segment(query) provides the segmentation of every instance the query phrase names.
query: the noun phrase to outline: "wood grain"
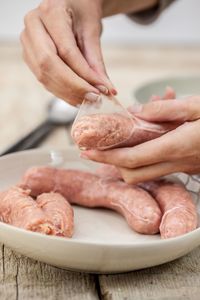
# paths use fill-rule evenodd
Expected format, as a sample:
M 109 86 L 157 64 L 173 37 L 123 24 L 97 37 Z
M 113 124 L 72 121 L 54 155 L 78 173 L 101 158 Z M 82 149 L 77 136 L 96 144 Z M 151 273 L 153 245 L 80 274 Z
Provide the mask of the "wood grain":
M 182 258 L 172 262 L 156 267 L 133 272 L 125 274 L 104 276 L 100 276 L 99 278 L 101 289 L 102 299 L 105 300 L 198 300 L 200 293 L 200 247 L 189 254 Z
M 98 297 L 95 284 L 94 275 L 83 274 L 79 273 L 71 272 L 53 267 L 25 257 L 10 250 L 9 248 L 2 246 L 1 251 L 1 264 L 0 287 L 0 299 L 5 300 L 12 300 L 16 299 L 21 300 L 29 300 L 35 299 L 39 300 L 46 299 L 50 300 L 63 299 L 70 299 L 77 300 L 81 299 L 86 300 L 96 300 Z

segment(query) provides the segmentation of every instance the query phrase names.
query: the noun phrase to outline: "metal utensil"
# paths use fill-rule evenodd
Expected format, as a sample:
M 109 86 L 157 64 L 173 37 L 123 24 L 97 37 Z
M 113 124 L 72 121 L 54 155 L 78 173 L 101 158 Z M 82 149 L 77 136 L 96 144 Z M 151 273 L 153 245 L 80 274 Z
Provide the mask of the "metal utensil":
M 78 110 L 78 109 L 66 103 L 60 99 L 55 98 L 50 101 L 50 102 L 48 106 L 48 112 L 47 119 L 33 130 L 14 144 L 1 153 L 0 156 L 8 154 L 14 152 L 30 149 L 35 147 L 39 145 L 44 138 L 48 136 L 48 134 L 52 132 L 52 130 L 58 126 L 63 125 L 67 125 L 71 123 L 75 118 L 77 114 Z

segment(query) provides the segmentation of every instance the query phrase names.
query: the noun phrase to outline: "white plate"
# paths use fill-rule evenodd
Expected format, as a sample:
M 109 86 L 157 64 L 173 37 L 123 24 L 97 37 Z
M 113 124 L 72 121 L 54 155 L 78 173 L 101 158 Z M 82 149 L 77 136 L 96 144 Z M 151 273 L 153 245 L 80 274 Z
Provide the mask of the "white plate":
M 32 258 L 58 267 L 89 272 L 104 273 L 114 273 L 134 270 L 157 265 L 173 260 L 184 255 L 200 244 L 200 229 L 199 229 L 180 237 L 167 240 L 161 240 L 159 235 L 151 236 L 137 234 L 130 229 L 122 217 L 116 213 L 108 210 L 98 209 L 89 209 L 78 207 L 74 207 L 75 213 L 75 232 L 72 239 L 48 236 L 31 232 L 2 223 L 0 223 L 0 241 L 20 253 Z M 69 168 L 73 168 L 90 169 L 89 164 L 85 165 L 84 162 L 79 159 L 75 148 L 69 147 L 62 151 L 50 151 L 43 149 L 27 151 L 9 155 L 0 158 L 0 189 L 3 189 L 18 182 L 25 170 L 30 167 L 36 165 L 48 165 Z
M 134 96 L 136 100 L 142 103 L 143 103 L 147 102 L 149 98 L 153 95 L 163 95 L 164 92 L 167 86 L 169 86 L 173 87 L 176 92 L 178 98 L 179 97 L 184 97 L 190 95 L 200 95 L 200 75 L 198 76 L 194 75 L 191 75 L 187 76 L 182 76 L 170 77 L 161 79 L 146 83 L 143 84 L 134 91 Z

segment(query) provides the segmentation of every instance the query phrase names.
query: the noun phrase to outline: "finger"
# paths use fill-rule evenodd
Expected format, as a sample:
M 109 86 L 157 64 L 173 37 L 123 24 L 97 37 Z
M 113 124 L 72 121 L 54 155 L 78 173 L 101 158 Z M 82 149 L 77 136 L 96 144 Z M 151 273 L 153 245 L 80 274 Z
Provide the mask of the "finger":
M 110 150 L 103 151 L 93 150 L 87 150 L 82 152 L 81 155 L 82 158 L 89 159 L 98 162 L 115 165 L 119 167 L 134 168 L 165 161 L 175 155 L 174 154 L 176 147 L 173 137 L 167 134 L 161 137 L 130 148 L 121 148 Z
M 28 36 L 25 29 L 21 32 L 20 39 L 22 47 L 22 52 L 23 58 L 26 63 L 33 73 L 37 69 L 37 65 L 35 59 L 35 57 L 32 52 L 30 47 L 29 47 L 25 45 L 29 45 Z
M 182 167 L 180 163 L 170 162 L 162 162 L 164 163 L 160 163 L 148 166 L 135 169 L 130 169 L 120 168 L 120 171 L 123 178 L 126 183 L 130 184 L 135 184 L 151 180 L 153 180 L 160 177 L 171 174 L 171 173 L 182 172 Z
M 31 70 L 39 81 L 45 86 L 47 81 L 48 81 L 48 74 L 43 74 L 48 70 L 44 70 L 45 65 L 47 69 L 47 66 L 45 56 L 49 56 L 49 52 L 47 55 L 47 53 L 40 57 L 38 53 L 35 53 L 34 48 L 32 45 L 32 41 L 30 38 L 30 33 L 27 33 L 27 29 L 25 29 L 22 33 L 20 37 L 23 50 L 23 57 L 26 63 Z M 46 34 L 40 37 L 42 38 L 42 39 L 45 44 L 49 46 L 47 47 L 56 53 L 56 49 L 53 43 Z
M 50 91 L 57 96 L 61 98 L 74 105 L 82 102 L 84 98 L 86 93 L 90 92 L 98 94 L 99 92 L 96 88 L 89 84 L 81 78 L 74 73 L 57 55 L 55 47 L 53 42 L 50 37 L 47 33 L 43 25 L 40 20 L 36 11 L 32 11 L 31 15 L 25 21 L 27 34 L 29 42 L 25 47 L 27 48 L 29 47 L 37 65 L 33 71 L 37 77 L 40 82 Z
M 157 101 L 161 100 L 161 97 L 158 95 L 152 95 L 149 100 L 149 102 L 153 101 Z
M 169 87 L 166 87 L 165 93 L 163 97 L 162 97 L 158 95 L 152 95 L 149 100 L 150 102 L 153 101 L 166 100 L 175 99 L 176 97 L 175 91 L 172 89 L 174 88 L 172 88 L 168 86 Z
M 54 9 L 47 9 L 45 4 L 41 4 L 39 10 L 41 19 L 44 25 L 55 44 L 59 55 L 68 66 L 79 76 L 87 81 L 93 85 L 98 86 L 103 93 L 108 94 L 108 89 L 106 86 L 106 82 L 95 72 L 92 69 L 87 62 L 78 48 L 74 34 L 72 30 L 73 22 L 71 13 L 63 7 L 61 6 L 54 7 Z
M 168 87 L 167 87 L 165 91 L 165 93 L 163 97 L 162 97 L 158 95 L 152 95 L 149 100 L 149 102 L 159 101 L 164 100 L 171 100 L 176 98 L 176 94 L 174 90 L 172 89 L 174 88 Z M 128 108 L 128 111 L 131 113 L 136 114 L 134 113 L 139 113 L 141 110 L 141 105 L 135 104 L 132 108 L 132 106 Z
M 102 53 L 101 49 L 100 36 L 99 28 L 96 25 L 96 28 L 90 24 L 89 20 L 86 21 L 83 30 L 82 37 L 80 37 L 79 41 L 79 45 L 90 67 L 104 79 L 109 89 L 113 95 L 117 95 L 117 91 L 113 84 L 110 80 L 108 76 L 106 71 Z
M 163 97 L 162 96 L 162 100 L 167 100 L 171 99 L 171 100 L 176 98 L 176 94 L 173 88 L 169 86 L 167 87 L 166 88 L 165 93 Z
M 164 101 L 154 101 L 147 104 L 129 108 L 130 112 L 139 117 L 148 121 L 157 122 L 166 122 L 171 121 L 182 122 L 195 120 L 200 117 L 200 96 L 191 97 L 181 100 L 176 101 L 172 100 Z

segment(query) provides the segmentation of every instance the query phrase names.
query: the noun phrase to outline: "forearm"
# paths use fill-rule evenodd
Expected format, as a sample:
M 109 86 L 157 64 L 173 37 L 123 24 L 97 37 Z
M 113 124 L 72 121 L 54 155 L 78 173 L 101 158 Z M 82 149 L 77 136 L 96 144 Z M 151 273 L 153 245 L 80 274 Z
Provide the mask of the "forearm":
M 104 17 L 105 17 L 121 13 L 131 13 L 138 12 L 144 10 L 145 10 L 154 6 L 158 3 L 158 0 L 122 0 L 102 0 L 103 16 Z

